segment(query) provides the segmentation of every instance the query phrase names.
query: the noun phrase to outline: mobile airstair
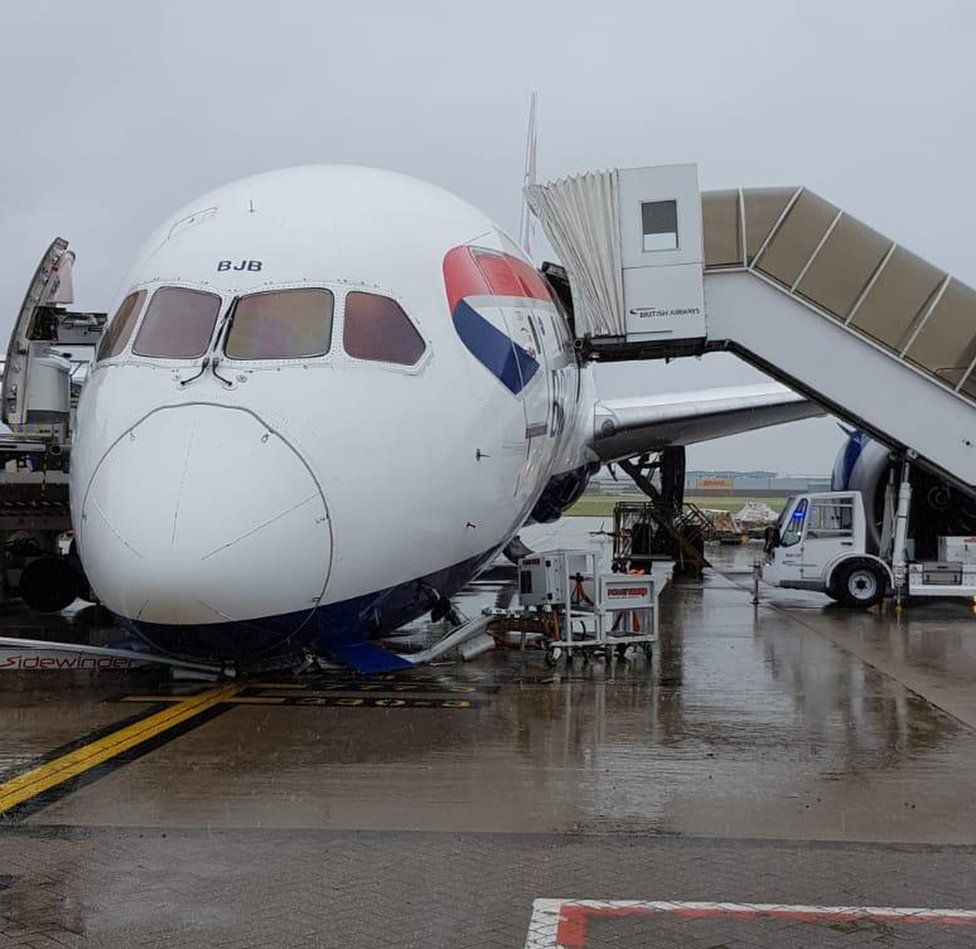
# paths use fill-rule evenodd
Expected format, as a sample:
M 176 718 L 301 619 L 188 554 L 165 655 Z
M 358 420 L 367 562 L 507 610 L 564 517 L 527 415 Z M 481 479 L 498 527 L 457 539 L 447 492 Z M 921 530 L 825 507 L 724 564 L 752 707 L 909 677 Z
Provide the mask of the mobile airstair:
M 972 495 L 976 489 L 976 291 L 803 187 L 742 189 L 699 193 L 696 165 L 671 165 L 582 175 L 528 188 L 526 197 L 566 267 L 572 289 L 579 346 L 594 360 L 627 360 L 697 355 L 711 351 L 729 350 Z

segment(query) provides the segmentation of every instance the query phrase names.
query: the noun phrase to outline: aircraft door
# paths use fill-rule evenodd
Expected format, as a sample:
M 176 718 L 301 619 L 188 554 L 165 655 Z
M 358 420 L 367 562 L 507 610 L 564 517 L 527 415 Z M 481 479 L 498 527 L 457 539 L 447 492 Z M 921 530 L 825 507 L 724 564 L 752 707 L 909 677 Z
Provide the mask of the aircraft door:
M 544 344 L 544 335 L 533 307 L 540 293 L 548 295 L 544 285 L 529 265 L 506 253 L 481 247 L 472 247 L 472 255 L 496 311 L 504 323 L 505 331 L 513 347 L 513 363 L 518 376 L 517 393 L 525 414 L 526 438 L 531 441 L 549 436 L 552 387 L 548 354 Z M 539 287 L 532 286 L 538 279 Z
M 72 303 L 72 264 L 75 256 L 64 239 L 58 237 L 49 246 L 35 272 L 10 335 L 2 381 L 2 422 L 15 428 L 29 422 L 29 395 L 31 362 L 41 356 L 50 355 L 48 351 L 56 336 L 44 331 L 45 318 L 44 311 L 62 303 Z M 63 388 L 66 396 L 69 388 L 68 375 L 65 371 L 63 380 L 58 381 L 57 388 Z
M 520 364 L 523 374 L 523 386 L 521 397 L 526 423 L 526 438 L 548 437 L 549 431 L 552 381 L 550 375 L 548 354 L 542 340 L 542 331 L 535 315 L 526 306 L 505 309 L 505 317 L 510 337 L 517 346 L 529 356 L 530 360 L 521 360 Z
M 577 367 L 572 338 L 568 332 L 560 312 L 547 310 L 542 311 L 536 310 L 536 319 L 543 328 L 543 340 L 548 356 L 551 392 L 550 433 L 553 438 L 560 439 L 564 432 L 570 402 L 574 401 L 576 374 Z

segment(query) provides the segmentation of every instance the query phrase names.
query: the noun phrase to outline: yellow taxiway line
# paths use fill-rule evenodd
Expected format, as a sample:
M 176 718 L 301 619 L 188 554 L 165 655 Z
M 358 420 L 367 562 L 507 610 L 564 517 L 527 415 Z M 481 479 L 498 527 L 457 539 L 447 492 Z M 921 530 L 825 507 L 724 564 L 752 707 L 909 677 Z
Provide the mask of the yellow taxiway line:
M 230 699 L 240 690 L 241 686 L 232 684 L 216 687 L 188 697 L 139 721 L 113 732 L 77 749 L 35 767 L 0 784 L 0 815 L 70 780 Z

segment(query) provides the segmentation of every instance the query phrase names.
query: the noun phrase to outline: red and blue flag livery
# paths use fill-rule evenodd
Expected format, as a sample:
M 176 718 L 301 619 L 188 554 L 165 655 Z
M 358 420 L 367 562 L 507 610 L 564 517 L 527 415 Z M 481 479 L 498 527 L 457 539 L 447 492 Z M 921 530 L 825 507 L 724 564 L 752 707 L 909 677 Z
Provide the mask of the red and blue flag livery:
M 540 301 L 552 306 L 552 300 L 545 282 L 531 265 L 511 254 L 482 247 L 466 245 L 451 249 L 444 258 L 443 270 L 450 312 L 457 332 L 465 346 L 479 362 L 515 395 L 520 394 L 540 369 L 540 344 L 536 338 L 517 341 L 506 310 Z

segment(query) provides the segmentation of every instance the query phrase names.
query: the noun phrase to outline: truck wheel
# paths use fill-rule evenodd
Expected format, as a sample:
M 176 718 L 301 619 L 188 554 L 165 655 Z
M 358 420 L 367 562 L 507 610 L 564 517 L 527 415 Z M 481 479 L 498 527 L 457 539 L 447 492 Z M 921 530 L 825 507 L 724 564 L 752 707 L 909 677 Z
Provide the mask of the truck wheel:
M 868 608 L 877 604 L 885 595 L 888 577 L 878 564 L 868 561 L 862 561 L 840 566 L 830 585 L 837 599 L 845 606 L 853 608 Z

